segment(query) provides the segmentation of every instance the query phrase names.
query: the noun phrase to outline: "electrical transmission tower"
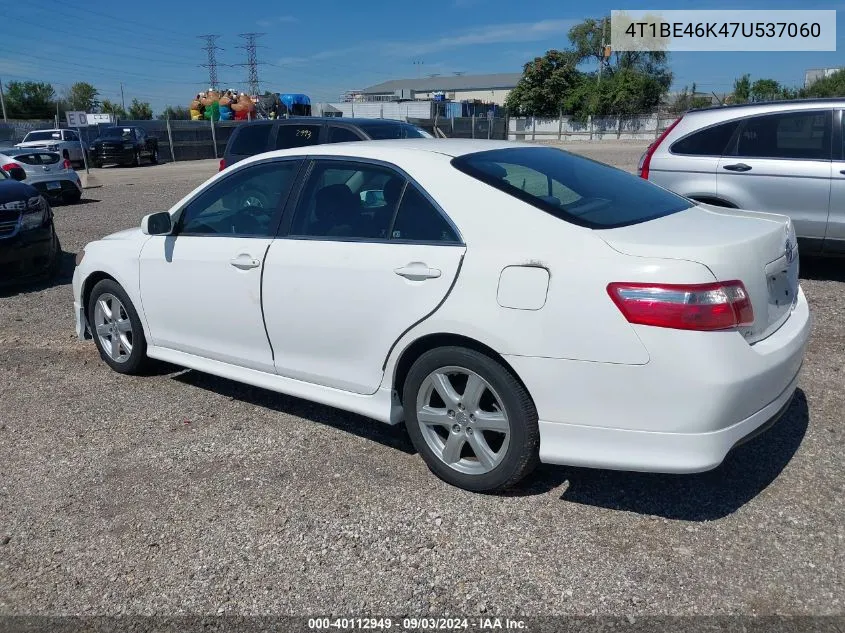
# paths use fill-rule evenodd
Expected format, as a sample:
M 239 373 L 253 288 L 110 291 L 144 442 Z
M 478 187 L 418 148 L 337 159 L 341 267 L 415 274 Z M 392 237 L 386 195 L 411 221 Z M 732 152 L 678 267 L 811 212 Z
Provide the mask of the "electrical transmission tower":
M 209 75 L 209 87 L 215 90 L 219 88 L 218 84 L 216 50 L 224 50 L 216 45 L 216 41 L 221 35 L 208 34 L 196 37 L 205 41 L 207 45 L 203 48 L 207 53 L 207 63 L 199 65 L 208 69 Z
M 246 45 L 237 47 L 247 50 L 247 63 L 238 65 L 248 67 L 248 76 L 247 81 L 249 88 L 249 93 L 253 96 L 259 95 L 259 88 L 258 67 L 259 63 L 257 59 L 257 39 L 265 34 L 262 33 L 246 33 L 238 35 L 246 40 Z

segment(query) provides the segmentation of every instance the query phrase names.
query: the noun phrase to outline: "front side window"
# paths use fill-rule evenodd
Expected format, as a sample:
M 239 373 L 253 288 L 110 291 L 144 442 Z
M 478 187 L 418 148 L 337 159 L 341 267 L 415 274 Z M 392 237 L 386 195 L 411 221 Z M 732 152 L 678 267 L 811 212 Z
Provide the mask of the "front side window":
M 641 223 L 693 207 L 690 201 L 638 177 L 595 161 L 549 147 L 518 147 L 466 154 L 452 160 L 452 165 L 472 177 L 567 222 L 595 229 L 611 228 Z
M 319 139 L 321 126 L 310 124 L 284 124 L 279 126 L 276 139 L 276 149 L 285 149 L 313 145 L 319 143 Z
M 317 161 L 302 195 L 291 225 L 290 235 L 308 237 L 370 239 L 387 239 L 391 222 L 405 182 L 405 178 L 393 170 L 383 166 L 349 161 Z
M 832 111 L 822 111 L 806 111 L 766 115 L 749 118 L 740 130 L 736 148 L 732 155 L 738 157 L 817 160 L 831 160 L 831 121 Z
M 71 131 L 66 131 L 65 133 L 64 131 L 65 137 L 66 141 L 79 141 L 78 137 L 75 132 Z
M 670 152 L 675 154 L 699 156 L 722 156 L 740 123 L 738 120 L 712 126 L 689 135 L 674 143 L 670 148 Z
M 176 231 L 176 235 L 205 235 L 267 237 L 275 235 L 277 221 L 294 182 L 300 162 L 293 160 L 257 164 L 242 169 L 214 184 L 187 205 L 180 217 Z

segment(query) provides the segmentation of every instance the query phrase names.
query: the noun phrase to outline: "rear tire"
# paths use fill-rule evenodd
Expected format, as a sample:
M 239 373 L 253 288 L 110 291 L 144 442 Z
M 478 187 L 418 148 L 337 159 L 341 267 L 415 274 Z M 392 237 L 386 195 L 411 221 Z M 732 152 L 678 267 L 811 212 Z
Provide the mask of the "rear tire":
M 103 361 L 118 373 L 133 375 L 141 374 L 150 362 L 146 355 L 147 345 L 140 319 L 130 299 L 120 284 L 110 279 L 103 279 L 92 288 L 87 307 L 87 317 L 91 333 Z
M 158 149 L 154 148 L 151 153 L 150 158 L 150 164 L 154 165 L 158 163 Z
M 403 394 L 406 427 L 413 443 L 432 472 L 447 483 L 474 492 L 497 492 L 513 486 L 527 476 L 539 464 L 539 433 L 537 412 L 526 389 L 507 368 L 493 358 L 471 349 L 459 347 L 442 347 L 425 352 L 412 366 L 406 379 Z

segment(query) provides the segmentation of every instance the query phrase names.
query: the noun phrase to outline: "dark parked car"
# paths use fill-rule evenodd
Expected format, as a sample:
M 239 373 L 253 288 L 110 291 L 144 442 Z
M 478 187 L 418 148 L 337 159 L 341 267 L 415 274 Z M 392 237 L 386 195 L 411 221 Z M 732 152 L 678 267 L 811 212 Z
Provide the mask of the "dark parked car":
M 90 154 L 90 160 L 95 167 L 101 167 L 105 164 L 112 163 L 140 166 L 145 159 L 152 164 L 158 163 L 158 138 L 148 135 L 142 128 L 133 126 L 115 126 L 104 129 L 91 145 Z
M 401 139 L 410 138 L 432 138 L 431 134 L 411 124 L 396 120 L 378 119 L 323 117 L 294 117 L 287 119 L 258 121 L 237 126 L 233 131 L 230 137 L 220 164 L 220 170 L 251 156 L 269 151 L 310 145 L 367 140 Z
M 26 176 L 22 168 L 14 168 L 8 171 L 0 170 L 0 286 L 43 276 L 54 276 L 59 272 L 61 249 L 54 227 L 52 210 L 46 199 L 32 186 L 21 182 Z

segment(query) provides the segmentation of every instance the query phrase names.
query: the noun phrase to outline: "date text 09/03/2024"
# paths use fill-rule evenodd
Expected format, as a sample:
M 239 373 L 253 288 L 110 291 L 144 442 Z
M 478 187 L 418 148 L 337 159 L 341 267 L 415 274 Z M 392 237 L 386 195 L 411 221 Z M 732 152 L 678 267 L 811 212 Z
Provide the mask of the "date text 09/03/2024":
M 308 619 L 308 628 L 312 630 L 386 630 L 409 631 L 464 630 L 470 629 L 489 630 L 526 630 L 525 620 L 508 618 L 490 617 L 466 618 L 407 617 L 399 619 L 387 618 L 339 618 L 319 617 Z

